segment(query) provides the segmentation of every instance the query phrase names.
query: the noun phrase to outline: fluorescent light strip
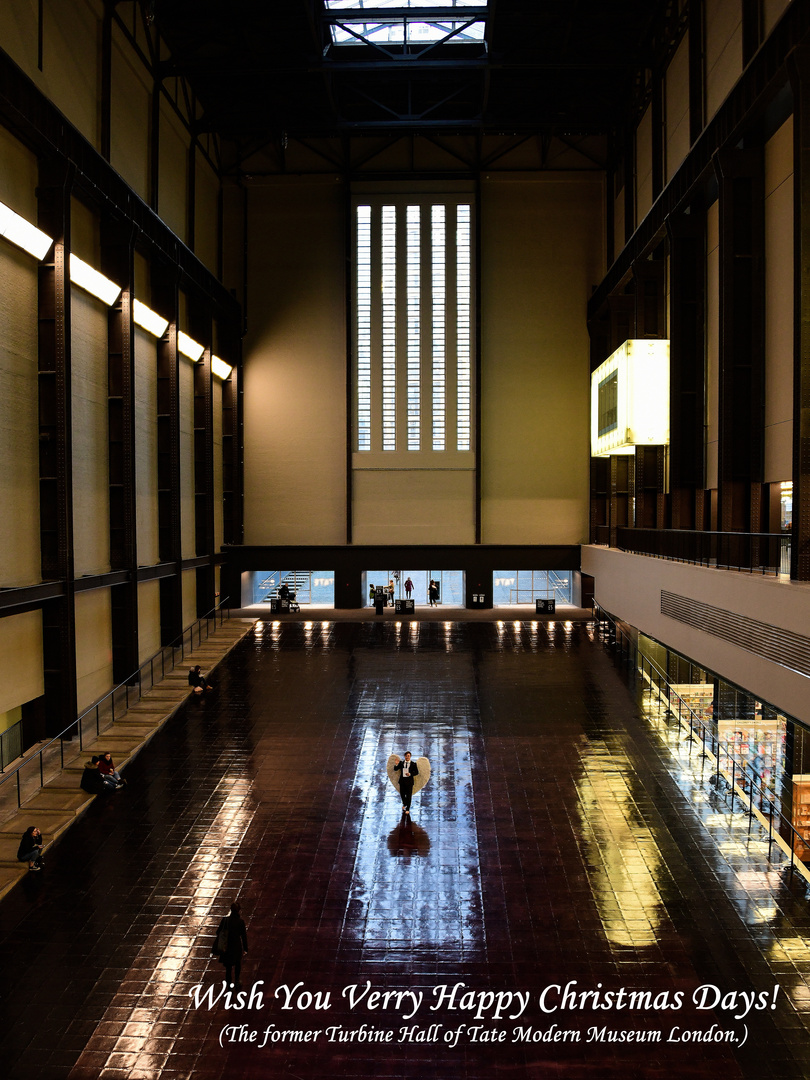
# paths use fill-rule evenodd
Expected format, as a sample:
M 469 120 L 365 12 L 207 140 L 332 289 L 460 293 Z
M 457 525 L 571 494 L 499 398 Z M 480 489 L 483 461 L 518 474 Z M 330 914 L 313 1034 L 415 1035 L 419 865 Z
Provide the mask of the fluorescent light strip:
M 121 292 L 121 288 L 71 252 L 69 263 L 71 280 L 74 284 L 105 302 L 108 306 L 112 306 L 118 298 Z
M 26 251 L 41 261 L 50 249 L 53 243 L 52 239 L 6 205 L 0 202 L 0 235 L 12 243 Z
M 183 332 L 179 331 L 177 337 L 177 346 L 179 351 L 188 358 L 195 362 L 200 359 L 204 351 L 204 346 L 196 342 Z
M 137 299 L 135 299 L 133 305 L 133 319 L 136 324 L 153 335 L 158 338 L 162 338 L 168 326 L 168 321 Z
M 211 362 L 212 370 L 213 374 L 217 376 L 224 381 L 228 379 L 233 368 L 215 355 L 212 355 Z

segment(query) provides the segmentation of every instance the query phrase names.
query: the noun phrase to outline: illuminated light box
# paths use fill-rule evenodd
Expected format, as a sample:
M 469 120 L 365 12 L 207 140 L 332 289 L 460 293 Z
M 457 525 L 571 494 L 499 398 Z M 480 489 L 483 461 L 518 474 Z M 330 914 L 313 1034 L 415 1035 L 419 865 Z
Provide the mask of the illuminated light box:
M 168 326 L 168 321 L 137 299 L 135 299 L 133 305 L 133 321 L 140 327 L 158 338 L 162 338 Z
M 115 303 L 121 292 L 121 288 L 75 255 L 71 253 L 69 258 L 70 276 L 71 282 L 110 306 Z
M 188 358 L 195 362 L 201 358 L 204 351 L 204 346 L 195 341 L 182 331 L 179 331 L 177 337 L 177 346 L 179 351 Z
M 669 384 L 669 340 L 627 340 L 593 372 L 591 378 L 591 455 L 598 457 L 634 453 L 637 446 L 668 445 L 670 407 Z
M 223 361 L 222 359 L 215 355 L 212 355 L 211 362 L 213 374 L 217 376 L 224 381 L 228 379 L 231 373 L 232 367 Z
M 41 261 L 50 249 L 53 243 L 52 239 L 5 204 L 0 201 L 0 235 L 10 242 L 21 248 Z

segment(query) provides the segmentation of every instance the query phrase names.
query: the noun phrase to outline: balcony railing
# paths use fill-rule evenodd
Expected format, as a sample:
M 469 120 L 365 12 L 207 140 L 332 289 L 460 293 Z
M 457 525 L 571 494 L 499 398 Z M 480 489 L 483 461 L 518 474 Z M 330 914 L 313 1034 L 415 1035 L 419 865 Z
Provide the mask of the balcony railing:
M 789 534 L 695 531 L 689 530 L 662 530 L 621 527 L 616 530 L 618 548 L 624 551 L 720 568 L 740 570 L 756 573 L 777 575 L 790 573 L 790 546 L 791 538 Z M 596 538 L 597 542 L 607 543 L 607 527 L 599 527 Z
M 810 883 L 810 870 L 796 852 L 804 850 L 805 842 L 794 826 L 792 819 L 784 811 L 778 798 L 759 775 L 752 775 L 745 760 L 735 751 L 735 747 L 722 740 L 714 726 L 707 725 L 691 708 L 674 688 L 667 674 L 652 660 L 639 650 L 638 644 L 610 614 L 597 606 L 595 612 L 598 631 L 604 643 L 640 678 L 643 691 L 658 700 L 671 720 L 685 736 L 691 758 L 693 753 L 710 766 L 712 773 L 708 781 L 717 794 L 722 796 L 733 813 L 736 806 L 749 815 L 749 830 L 755 818 L 767 833 L 769 860 L 775 844 L 789 862 L 790 875 L 796 870 Z
M 148 691 L 179 665 L 228 617 L 227 597 L 219 605 L 187 627 L 177 639 L 140 665 L 139 669 L 94 704 L 86 709 L 66 729 L 37 748 L 14 767 L 8 767 L 8 762 L 4 761 L 5 774 L 0 779 L 0 820 L 18 808 L 42 787 L 57 775 L 66 765 L 80 756 L 86 743 L 91 742 L 123 716 Z M 9 735 L 22 726 L 18 724 L 5 734 Z

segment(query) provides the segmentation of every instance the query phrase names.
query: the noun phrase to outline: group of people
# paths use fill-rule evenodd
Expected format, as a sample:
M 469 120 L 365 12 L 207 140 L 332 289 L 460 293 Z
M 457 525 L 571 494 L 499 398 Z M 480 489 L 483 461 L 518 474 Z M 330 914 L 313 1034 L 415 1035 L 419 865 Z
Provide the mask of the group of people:
M 428 587 L 428 601 L 430 606 L 438 606 L 440 593 L 440 589 L 438 581 L 434 579 L 430 579 Z M 385 592 L 387 601 L 389 605 L 393 606 L 395 595 L 395 582 L 392 578 L 386 586 L 381 587 Z M 410 600 L 415 587 L 412 580 L 409 576 L 403 584 L 406 599 Z M 372 603 L 375 599 L 377 586 L 370 584 L 369 589 L 369 597 Z
M 126 781 L 116 769 L 110 752 L 105 752 L 101 756 L 93 755 L 85 765 L 80 784 L 83 790 L 91 794 L 105 794 L 117 791 L 126 786 Z

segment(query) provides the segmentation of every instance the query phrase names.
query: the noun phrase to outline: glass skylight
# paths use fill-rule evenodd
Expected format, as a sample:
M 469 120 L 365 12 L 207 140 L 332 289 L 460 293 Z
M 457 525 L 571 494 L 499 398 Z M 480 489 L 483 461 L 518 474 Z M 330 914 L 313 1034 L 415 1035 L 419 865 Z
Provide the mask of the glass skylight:
M 485 36 L 485 22 L 464 17 L 462 8 L 485 8 L 488 0 L 323 0 L 327 11 L 351 11 L 353 16 L 360 11 L 379 12 L 381 17 L 371 20 L 359 20 L 352 18 L 330 25 L 332 39 L 335 44 L 429 44 L 443 41 L 463 43 L 483 41 Z M 461 17 L 427 21 L 419 19 L 417 13 L 419 8 L 448 9 L 448 14 L 458 11 Z M 414 9 L 416 15 L 384 19 L 385 9 L 404 8 Z

